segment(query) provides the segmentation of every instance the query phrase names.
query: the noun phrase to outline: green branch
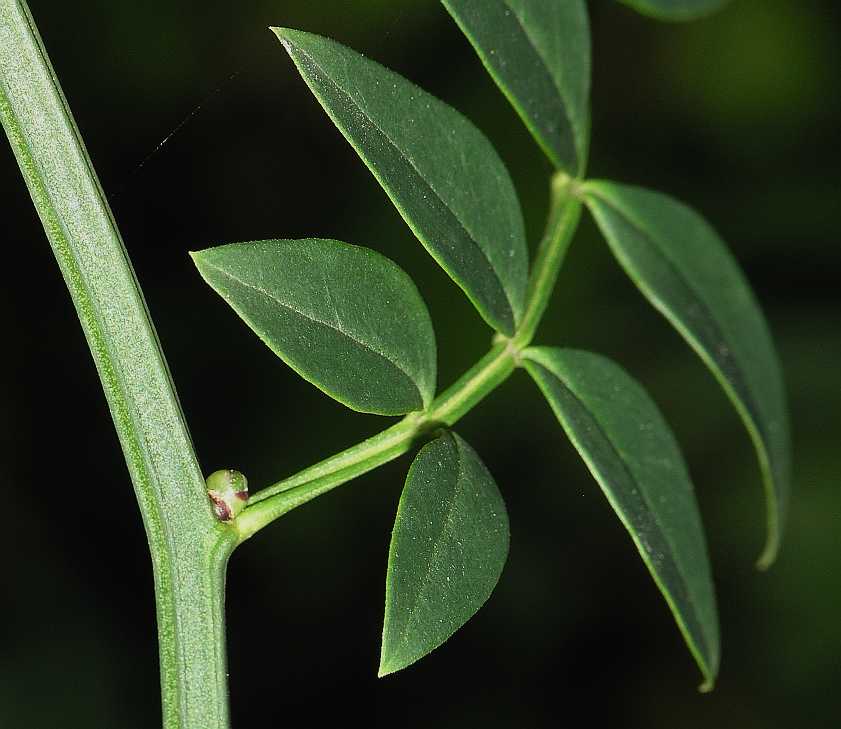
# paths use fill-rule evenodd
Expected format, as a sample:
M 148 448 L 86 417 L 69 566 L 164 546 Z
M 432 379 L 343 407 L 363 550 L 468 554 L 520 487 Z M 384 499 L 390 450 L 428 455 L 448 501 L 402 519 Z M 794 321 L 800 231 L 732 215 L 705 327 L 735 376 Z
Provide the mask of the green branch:
M 219 524 L 213 516 L 182 412 L 147 308 L 108 205 L 28 9 L 24 0 L 0 0 L 0 117 L 71 295 L 96 365 L 131 476 L 150 545 L 156 589 L 164 720 L 166 728 L 186 727 L 219 728 L 228 726 L 223 607 L 224 567 L 233 545 L 232 531 Z
M 505 343 L 500 343 L 453 385 L 435 400 L 428 411 L 421 413 L 411 413 L 397 424 L 362 442 L 253 495 L 247 507 L 234 522 L 241 542 L 284 514 L 328 491 L 401 456 L 409 450 L 417 440 L 439 428 L 452 425 L 507 378 L 516 369 L 515 352 Z
M 556 283 L 558 274 L 573 236 L 577 228 L 582 213 L 582 204 L 579 194 L 579 181 L 571 178 L 562 171 L 554 175 L 551 181 L 550 207 L 546 230 L 537 254 L 529 284 L 525 313 L 519 329 L 514 338 L 515 346 L 521 350 L 527 347 L 531 342 L 541 321 Z
M 526 311 L 521 327 L 512 339 L 502 337 L 492 350 L 449 388 L 435 399 L 427 411 L 409 414 L 397 424 L 372 437 L 296 474 L 254 494 L 234 524 L 241 543 L 277 518 L 323 494 L 403 455 L 419 440 L 438 428 L 452 425 L 509 377 L 519 363 L 519 355 L 530 343 L 545 311 L 566 251 L 580 219 L 582 203 L 575 195 L 574 183 L 567 175 L 559 174 L 552 181 L 550 214 L 546 232 L 531 276 Z

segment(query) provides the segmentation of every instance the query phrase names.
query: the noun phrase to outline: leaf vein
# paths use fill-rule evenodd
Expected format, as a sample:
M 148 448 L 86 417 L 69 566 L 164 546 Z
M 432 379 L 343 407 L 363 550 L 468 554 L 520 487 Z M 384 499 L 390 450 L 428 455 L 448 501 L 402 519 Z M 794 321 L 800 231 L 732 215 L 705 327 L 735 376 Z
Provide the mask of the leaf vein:
M 332 330 L 336 332 L 362 348 L 378 356 L 390 364 L 402 375 L 406 377 L 417 392 L 421 402 L 423 402 L 423 397 L 417 384 L 411 375 L 400 363 L 369 344 L 355 337 L 335 324 L 324 321 L 279 299 L 272 293 L 250 282 L 246 281 L 226 270 L 210 262 L 206 262 L 208 266 L 241 286 L 256 292 L 272 300 L 279 306 L 303 318 Z
M 462 454 L 457 442 L 449 432 L 445 437 L 449 440 L 456 454 L 458 464 L 453 491 L 453 496 L 448 505 L 446 513 L 443 518 L 430 553 L 430 558 L 425 567 L 423 579 L 420 583 L 421 587 L 416 594 L 414 604 L 403 629 L 399 644 L 404 645 L 408 640 L 411 630 L 417 619 L 416 609 L 421 599 L 425 595 L 430 583 L 430 578 L 444 539 L 451 531 L 454 513 L 456 509 L 457 495 L 464 474 Z
M 574 138 L 574 144 L 576 156 L 580 157 L 583 144 L 582 135 L 577 125 L 573 120 L 569 111 L 572 107 L 569 96 L 559 85 L 553 74 L 548 70 L 534 38 L 530 33 L 523 20 L 508 0 L 502 0 L 503 5 L 508 7 L 526 39 L 529 45 L 540 61 L 541 65 L 551 80 L 551 86 L 557 93 L 566 126 L 570 129 Z M 575 161 L 580 164 L 580 159 Z
M 464 233 L 465 237 L 477 250 L 495 276 L 508 306 L 512 322 L 514 321 L 514 307 L 508 292 L 488 255 L 476 238 L 461 219 L 420 170 L 414 160 L 403 151 L 400 147 L 353 96 L 340 87 L 324 67 L 319 64 L 305 49 L 297 46 L 299 53 L 303 56 L 316 68 L 322 73 L 324 79 L 330 82 L 337 93 L 345 97 L 385 140 L 397 155 L 401 159 L 413 170 L 421 181 L 448 212 L 457 227 Z M 424 239 L 415 226 L 410 223 L 408 224 L 419 238 Z M 384 181 L 380 180 L 384 187 L 389 188 Z
M 729 343 L 711 310 L 702 296 L 669 255 L 666 249 L 658 243 L 655 237 L 648 232 L 644 226 L 601 193 L 589 186 L 589 193 L 598 198 L 625 220 L 630 227 L 661 254 L 663 260 L 675 277 L 690 293 L 696 301 L 701 311 L 707 318 L 714 335 L 718 337 L 722 342 Z M 737 395 L 743 401 L 752 421 L 760 433 L 765 444 L 770 442 L 768 433 L 763 422 L 759 405 L 750 386 L 735 361 L 733 367 L 725 368 L 725 363 L 719 360 L 711 353 L 707 353 L 704 344 L 686 327 L 684 333 L 696 347 L 700 354 L 714 364 L 715 369 L 720 371 L 725 380 L 729 380 Z M 675 313 L 670 317 L 665 304 L 662 299 L 652 288 L 642 283 L 642 288 L 647 289 L 652 297 L 656 299 L 662 313 L 668 318 L 680 319 Z
M 653 520 L 663 541 L 674 551 L 674 545 L 663 528 L 657 513 L 652 507 L 639 480 L 635 477 L 622 456 L 620 451 L 601 422 L 581 398 L 556 375 L 537 361 L 538 366 L 547 371 L 572 400 L 587 413 L 617 460 L 621 469 L 636 488 L 637 493 L 647 509 Z M 710 654 L 700 619 L 692 608 L 692 615 L 698 629 L 697 639 L 703 645 L 705 661 Z M 687 596 L 691 594 L 688 588 L 689 583 L 679 561 L 670 558 Z M 645 548 L 644 544 L 636 539 L 633 530 L 631 534 L 634 541 L 649 558 L 645 560 L 652 572 L 656 574 L 653 557 Z M 591 461 L 585 457 L 585 461 L 590 465 Z M 675 613 L 681 623 L 679 616 L 680 612 Z M 599 470 L 593 463 L 593 469 Z

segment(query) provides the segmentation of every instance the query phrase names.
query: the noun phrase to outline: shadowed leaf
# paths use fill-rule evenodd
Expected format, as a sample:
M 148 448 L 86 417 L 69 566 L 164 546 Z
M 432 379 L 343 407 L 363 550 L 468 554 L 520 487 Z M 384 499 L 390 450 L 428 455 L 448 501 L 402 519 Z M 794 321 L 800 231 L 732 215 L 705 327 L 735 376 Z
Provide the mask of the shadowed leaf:
M 649 301 L 672 323 L 712 371 L 736 407 L 755 444 L 764 477 L 767 503 L 767 541 L 759 566 L 768 566 L 777 554 L 790 488 L 790 437 L 783 381 L 768 327 L 746 279 L 722 240 L 700 215 L 670 197 L 647 190 L 602 181 L 586 183 L 583 187 L 588 205 L 619 262 Z
M 603 357 L 591 353 L 564 349 L 535 348 L 525 351 L 525 366 L 541 389 L 566 432 L 630 534 L 652 576 L 666 600 L 685 639 L 704 676 L 704 689 L 712 688 L 719 666 L 719 633 L 714 591 L 710 574 L 706 544 L 691 481 L 677 443 L 659 411 L 644 390 L 616 364 Z
M 510 176 L 490 143 L 464 116 L 399 75 L 332 40 L 299 31 L 273 28 L 313 93 L 383 187 L 415 235 L 475 305 L 482 317 L 494 328 L 511 336 L 522 314 L 527 281 L 528 257 L 521 210 Z
M 583 173 L 586 162 L 589 131 L 590 35 L 586 4 L 581 0 L 443 0 L 444 4 L 470 41 L 489 73 L 512 104 L 553 164 L 574 176 Z

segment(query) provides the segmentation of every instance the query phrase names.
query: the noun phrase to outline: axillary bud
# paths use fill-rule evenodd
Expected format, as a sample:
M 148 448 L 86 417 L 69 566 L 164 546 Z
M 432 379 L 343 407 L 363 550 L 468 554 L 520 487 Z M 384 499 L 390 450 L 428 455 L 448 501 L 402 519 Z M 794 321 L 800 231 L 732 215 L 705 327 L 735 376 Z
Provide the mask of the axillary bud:
M 232 522 L 244 508 L 248 499 L 248 487 L 246 477 L 239 471 L 232 469 L 223 469 L 213 473 L 206 478 L 207 492 L 213 505 L 216 516 L 221 521 L 227 523 Z

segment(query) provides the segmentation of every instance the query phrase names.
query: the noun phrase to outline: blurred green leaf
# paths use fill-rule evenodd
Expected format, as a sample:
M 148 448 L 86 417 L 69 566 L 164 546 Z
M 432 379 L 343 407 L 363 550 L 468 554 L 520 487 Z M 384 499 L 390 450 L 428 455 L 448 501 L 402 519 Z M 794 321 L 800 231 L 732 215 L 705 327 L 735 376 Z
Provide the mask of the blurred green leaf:
M 764 568 L 772 563 L 778 551 L 790 488 L 790 438 L 784 385 L 768 327 L 746 279 L 724 243 L 706 221 L 693 210 L 667 196 L 647 190 L 602 181 L 585 183 L 583 187 L 588 205 L 619 262 L 649 301 L 670 321 L 714 373 L 744 421 L 757 450 L 765 483 L 767 506 L 767 542 L 759 563 Z
M 719 666 L 719 638 L 716 605 L 703 530 L 689 474 L 673 434 L 657 408 L 642 387 L 612 361 L 590 352 L 536 347 L 525 351 L 525 366 L 540 387 L 567 434 L 603 490 L 615 512 L 626 527 L 671 610 L 680 629 L 705 678 L 704 688 L 712 688 Z
M 405 668 L 442 644 L 484 604 L 496 585 L 506 560 L 509 546 L 509 527 L 505 504 L 492 477 L 473 449 L 455 433 L 446 433 L 420 450 L 411 467 L 398 509 L 391 541 L 386 582 L 385 614 L 379 675 L 383 676 Z
M 313 93 L 383 187 L 419 240 L 468 296 L 484 319 L 495 329 L 512 336 L 523 310 L 528 270 L 528 258 L 522 214 L 510 176 L 490 143 L 464 116 L 395 73 L 330 39 L 294 30 L 273 28 Z
M 715 12 L 731 0 L 619 0 L 641 13 L 661 20 L 674 21 L 684 21 L 696 19 Z
M 309 239 L 301 240 L 274 240 L 227 245 L 191 254 L 202 276 L 277 355 L 299 374 L 332 397 L 356 411 L 394 415 L 425 408 L 434 397 L 436 377 L 436 346 L 433 328 L 425 305 L 411 279 L 397 265 L 375 251 L 332 240 Z
M 582 174 L 585 169 L 589 134 L 590 35 L 586 4 L 581 0 L 548 1 L 544 0 L 443 0 L 445 6 L 473 45 L 487 70 L 514 107 L 554 165 L 574 175 Z

